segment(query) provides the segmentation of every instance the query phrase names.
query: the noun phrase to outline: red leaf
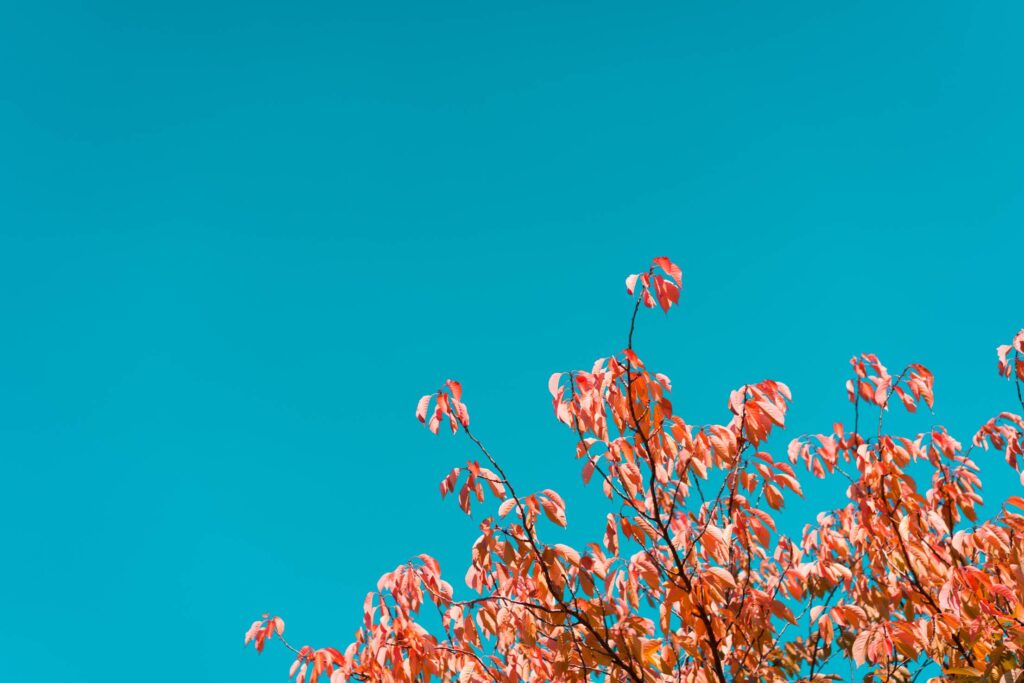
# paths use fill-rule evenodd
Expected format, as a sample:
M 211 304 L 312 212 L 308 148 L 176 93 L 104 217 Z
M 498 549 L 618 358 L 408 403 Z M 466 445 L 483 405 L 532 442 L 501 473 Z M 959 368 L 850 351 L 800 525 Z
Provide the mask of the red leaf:
M 671 261 L 665 256 L 653 258 L 654 265 L 659 267 L 663 270 L 675 281 L 676 285 L 680 287 L 682 286 L 681 271 L 680 267 Z
M 462 389 L 461 384 L 457 381 L 448 379 L 450 380 L 446 380 L 446 384 L 451 392 L 453 398 L 457 401 L 461 401 Z

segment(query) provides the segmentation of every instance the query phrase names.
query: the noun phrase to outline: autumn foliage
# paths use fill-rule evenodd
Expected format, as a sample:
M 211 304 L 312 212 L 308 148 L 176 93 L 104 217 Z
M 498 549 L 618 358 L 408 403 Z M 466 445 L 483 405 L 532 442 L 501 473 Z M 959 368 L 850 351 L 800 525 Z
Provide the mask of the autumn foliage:
M 792 394 L 784 383 L 767 380 L 742 386 L 729 394 L 722 424 L 693 425 L 672 410 L 670 378 L 649 370 L 633 346 L 633 327 L 641 307 L 668 309 L 679 302 L 682 271 L 666 258 L 656 258 L 648 271 L 627 277 L 626 291 L 636 299 L 626 348 L 584 370 L 554 374 L 549 383 L 555 417 L 570 430 L 584 481 L 599 487 L 608 501 L 604 536 L 580 549 L 543 540 L 545 524 L 567 526 L 566 502 L 554 491 L 520 492 L 472 430 L 460 383 L 451 380 L 419 401 L 415 416 L 432 431 L 463 432 L 479 451 L 479 460 L 451 470 L 440 483 L 442 497 L 451 494 L 466 513 L 482 505 L 484 514 L 462 590 L 456 591 L 433 558 L 423 554 L 383 575 L 365 600 L 362 621 L 351 643 L 337 648 L 295 648 L 284 639 L 284 621 L 264 614 L 245 635 L 260 650 L 275 637 L 296 654 L 290 673 L 300 683 L 359 681 L 457 681 L 464 683 L 535 681 L 670 681 L 712 683 L 836 680 L 856 666 L 856 679 L 867 681 L 1024 681 L 1024 498 L 1011 495 L 989 521 L 979 521 L 980 481 L 973 457 L 998 450 L 1015 472 L 1024 469 L 1024 419 L 1012 412 L 999 413 L 980 428 L 966 448 L 941 426 L 909 437 L 888 434 L 883 420 L 887 410 L 933 408 L 933 377 L 926 367 L 914 363 L 894 374 L 873 354 L 852 358 L 847 393 L 852 405 L 849 423 L 793 439 L 783 453 L 768 451 L 766 441 L 784 426 Z M 779 534 L 773 514 L 801 491 L 801 476 L 834 480 L 846 494 L 845 505 L 809 519 L 799 539 Z M 1024 410 L 1024 329 L 998 351 L 998 373 L 1012 381 Z

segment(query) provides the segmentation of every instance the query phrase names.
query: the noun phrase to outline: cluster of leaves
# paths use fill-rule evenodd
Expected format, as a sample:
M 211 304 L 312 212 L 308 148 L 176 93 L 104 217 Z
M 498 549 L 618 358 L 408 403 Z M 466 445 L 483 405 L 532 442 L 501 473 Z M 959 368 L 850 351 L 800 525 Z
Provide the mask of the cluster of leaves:
M 284 622 L 264 615 L 246 634 L 259 650 L 274 634 L 297 655 L 291 673 L 299 683 L 348 681 L 506 683 L 521 681 L 602 681 L 728 683 L 833 680 L 837 658 L 861 667 L 864 681 L 908 683 L 936 664 L 942 673 L 929 681 L 1024 681 L 1024 497 L 1010 496 L 994 518 L 978 523 L 981 484 L 971 452 L 974 447 L 999 449 L 1013 468 L 1024 469 L 1024 418 L 1006 411 L 983 425 L 967 450 L 940 426 L 910 437 L 885 434 L 883 418 L 894 394 L 908 411 L 933 404 L 933 376 L 925 367 L 914 363 L 895 376 L 871 353 L 850 360 L 854 375 L 846 385 L 854 410 L 853 426 L 793 439 L 782 459 L 764 449 L 769 437 L 784 426 L 791 395 L 785 384 L 768 380 L 742 386 L 729 395 L 724 423 L 694 426 L 672 411 L 670 379 L 649 371 L 633 348 L 633 328 L 640 306 L 669 308 L 679 300 L 681 269 L 663 256 L 646 272 L 627 278 L 627 291 L 636 298 L 627 346 L 620 354 L 598 360 L 589 370 L 554 374 L 549 383 L 556 418 L 572 432 L 585 483 L 597 480 L 610 505 L 602 538 L 579 549 L 542 540 L 542 520 L 566 526 L 566 504 L 554 490 L 521 495 L 471 428 L 459 383 L 451 381 L 419 402 L 416 417 L 436 433 L 444 422 L 473 441 L 488 467 L 475 460 L 450 472 L 441 483 L 441 495 L 456 494 L 465 513 L 493 496 L 498 512 L 483 519 L 464 581 L 473 596 L 458 601 L 435 560 L 424 554 L 384 575 L 366 599 L 362 624 L 345 650 L 294 648 L 283 639 Z M 773 515 L 792 496 L 802 496 L 797 467 L 846 485 L 845 506 L 818 514 L 797 539 L 778 533 Z M 999 351 L 999 373 L 1014 380 L 1019 398 L 1024 376 L 1024 330 Z M 862 432 L 859 415 L 866 405 L 879 409 L 877 429 Z M 422 624 L 421 612 L 429 606 L 440 614 L 440 632 L 431 633 Z M 912 465 L 931 470 L 926 491 L 908 471 Z

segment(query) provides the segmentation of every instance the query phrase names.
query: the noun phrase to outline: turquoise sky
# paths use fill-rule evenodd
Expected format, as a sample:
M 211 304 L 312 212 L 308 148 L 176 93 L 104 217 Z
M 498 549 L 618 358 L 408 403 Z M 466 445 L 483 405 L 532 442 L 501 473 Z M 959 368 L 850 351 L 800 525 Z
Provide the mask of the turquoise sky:
M 995 375 L 995 349 L 1024 324 L 1019 292 L 1024 186 L 1024 7 L 1017 3 L 520 3 L 5 2 L 0 8 L 0 509 L 4 548 L 0 574 L 0 680 L 103 682 L 143 674 L 146 681 L 284 681 L 289 659 L 282 650 L 242 651 L 242 633 L 261 611 L 280 613 L 297 643 L 345 645 L 358 623 L 361 600 L 380 574 L 418 552 L 432 552 L 459 586 L 477 530 L 435 487 L 445 472 L 471 455 L 467 441 L 430 437 L 412 418 L 416 399 L 450 376 L 463 380 L 474 426 L 524 490 L 554 486 L 569 500 L 570 529 L 549 538 L 580 543 L 600 536 L 600 493 L 581 488 L 571 437 L 552 418 L 546 378 L 622 349 L 630 310 L 622 279 L 664 253 L 683 265 L 683 305 L 667 317 L 650 311 L 639 320 L 637 349 L 650 365 L 673 376 L 677 409 L 693 423 L 724 419 L 728 389 L 767 377 L 786 381 L 795 393 L 789 436 L 851 419 L 842 386 L 852 353 L 872 350 L 893 368 L 919 360 L 937 373 L 937 417 L 966 441 L 984 419 L 1015 403 L 1011 387 Z M 814 487 L 783 516 L 791 530 L 839 499 L 837 487 Z M 1015 478 L 989 455 L 988 495 L 1018 492 Z M 929 427 L 932 417 L 892 421 L 911 432 Z

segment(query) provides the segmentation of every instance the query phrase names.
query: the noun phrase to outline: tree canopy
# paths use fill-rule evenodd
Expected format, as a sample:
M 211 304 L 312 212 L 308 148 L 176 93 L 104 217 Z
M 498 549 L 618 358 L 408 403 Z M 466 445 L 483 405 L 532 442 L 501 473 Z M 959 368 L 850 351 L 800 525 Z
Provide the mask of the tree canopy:
M 268 615 L 252 623 L 244 639 L 260 650 L 275 637 L 296 655 L 289 674 L 299 683 L 359 681 L 488 683 L 595 681 L 738 683 L 841 680 L 836 663 L 848 659 L 864 682 L 1024 681 L 1024 498 L 1010 495 L 991 519 L 981 521 L 980 471 L 971 456 L 992 448 L 1024 479 L 1024 418 L 1004 411 L 983 424 L 966 447 L 940 425 L 910 437 L 887 433 L 884 416 L 891 407 L 914 412 L 933 405 L 933 374 L 916 362 L 893 374 L 874 354 L 853 357 L 846 391 L 853 408 L 852 425 L 837 421 L 830 432 L 792 438 L 785 453 L 769 453 L 765 441 L 784 424 L 792 396 L 787 385 L 769 379 L 732 390 L 722 424 L 693 425 L 673 411 L 670 378 L 649 369 L 634 348 L 635 322 L 643 307 L 668 310 L 679 302 L 683 276 L 678 265 L 661 256 L 646 271 L 626 278 L 626 292 L 635 299 L 626 348 L 584 370 L 553 374 L 549 383 L 555 417 L 571 431 L 584 482 L 599 486 L 608 501 L 604 535 L 582 548 L 544 541 L 543 525 L 567 526 L 566 503 L 555 490 L 520 491 L 472 428 L 461 384 L 453 379 L 418 401 L 415 415 L 432 432 L 463 433 L 478 449 L 479 458 L 451 470 L 440 483 L 441 496 L 453 495 L 467 515 L 476 506 L 488 505 L 464 580 L 469 593 L 461 597 L 433 558 L 424 553 L 384 574 L 367 597 L 353 643 L 336 647 L 295 647 L 285 638 L 282 618 Z M 832 479 L 845 490 L 845 505 L 809 518 L 798 539 L 777 532 L 775 516 L 788 498 L 802 495 L 800 478 Z M 1024 329 L 997 350 L 999 374 L 1014 382 L 1017 402 L 1024 411 L 1024 334 Z

